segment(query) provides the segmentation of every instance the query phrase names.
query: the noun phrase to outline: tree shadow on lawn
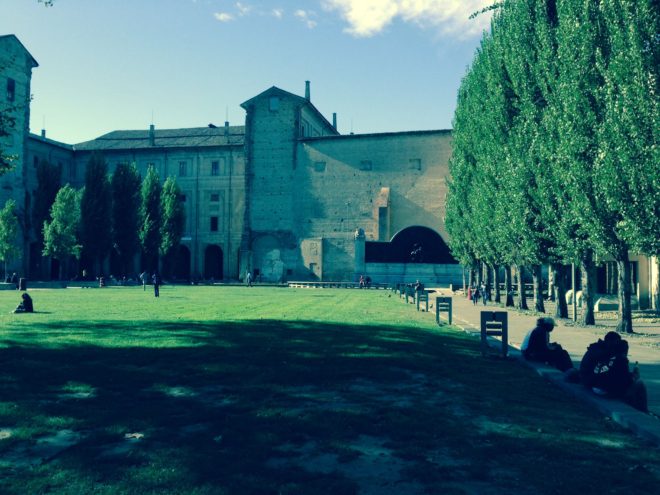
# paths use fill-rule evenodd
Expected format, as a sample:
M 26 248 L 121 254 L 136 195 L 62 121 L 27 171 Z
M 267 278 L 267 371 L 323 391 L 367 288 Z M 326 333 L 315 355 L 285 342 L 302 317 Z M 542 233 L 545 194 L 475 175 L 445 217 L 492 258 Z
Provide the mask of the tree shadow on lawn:
M 39 441 L 62 430 L 77 432 L 81 438 L 46 461 L 20 466 L 0 463 L 0 488 L 9 493 L 76 491 L 80 493 L 142 493 L 339 494 L 362 493 L 385 494 L 475 490 L 480 493 L 572 493 L 597 491 L 651 493 L 658 480 L 658 454 L 547 383 L 516 362 L 482 358 L 476 340 L 456 331 L 262 320 L 239 322 L 140 322 L 139 327 L 113 322 L 43 324 L 34 330 L 33 341 L 43 345 L 30 344 L 30 332 L 14 333 L 0 351 L 0 426 L 13 434 L 0 442 L 0 455 L 10 460 L 21 449 L 37 458 Z M 82 345 L 58 345 L 56 336 L 80 336 Z M 88 344 L 109 335 L 115 336 L 111 348 Z

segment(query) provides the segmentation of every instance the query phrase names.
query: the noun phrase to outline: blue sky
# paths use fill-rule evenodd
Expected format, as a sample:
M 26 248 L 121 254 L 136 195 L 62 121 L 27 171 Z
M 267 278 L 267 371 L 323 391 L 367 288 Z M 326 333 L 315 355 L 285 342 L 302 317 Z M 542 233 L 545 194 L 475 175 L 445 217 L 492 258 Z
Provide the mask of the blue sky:
M 491 4 L 492 0 L 191 0 L 58 0 L 48 9 L 34 0 L 2 0 L 0 7 L 0 34 L 15 34 L 41 65 L 33 71 L 31 131 L 39 133 L 44 121 L 48 137 L 70 143 L 82 142 L 116 129 L 147 129 L 152 120 L 157 128 L 195 127 L 210 124 L 222 125 L 227 115 L 231 125 L 243 125 L 245 115 L 239 104 L 273 85 L 303 96 L 305 80 L 311 81 L 311 101 L 329 120 L 336 111 L 340 133 L 361 133 L 450 128 L 458 87 L 489 19 L 485 14 L 469 21 L 469 14 Z

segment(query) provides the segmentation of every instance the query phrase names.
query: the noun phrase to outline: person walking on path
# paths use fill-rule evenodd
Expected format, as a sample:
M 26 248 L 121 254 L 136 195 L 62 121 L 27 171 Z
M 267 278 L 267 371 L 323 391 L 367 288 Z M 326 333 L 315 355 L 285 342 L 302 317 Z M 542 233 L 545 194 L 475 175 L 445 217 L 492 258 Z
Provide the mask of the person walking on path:
M 476 287 L 473 289 L 472 296 L 472 301 L 473 305 L 477 305 L 477 303 L 480 297 L 480 292 L 478 287 Z
M 147 272 L 145 271 L 143 271 L 139 276 L 143 286 L 143 291 L 146 291 L 147 277 Z
M 563 372 L 573 368 L 573 364 L 567 351 L 562 348 L 560 344 L 556 343 L 550 343 L 549 336 L 555 326 L 554 320 L 548 317 L 538 318 L 535 328 L 530 331 L 525 338 L 521 346 L 521 350 L 524 358 L 530 361 L 541 362 L 547 363 Z
M 248 287 L 252 287 L 252 274 L 250 270 L 247 270 L 246 275 L 246 283 Z
M 159 288 L 161 284 L 161 280 L 159 275 L 156 271 L 152 276 L 152 280 L 154 288 L 154 295 L 157 299 L 159 296 Z

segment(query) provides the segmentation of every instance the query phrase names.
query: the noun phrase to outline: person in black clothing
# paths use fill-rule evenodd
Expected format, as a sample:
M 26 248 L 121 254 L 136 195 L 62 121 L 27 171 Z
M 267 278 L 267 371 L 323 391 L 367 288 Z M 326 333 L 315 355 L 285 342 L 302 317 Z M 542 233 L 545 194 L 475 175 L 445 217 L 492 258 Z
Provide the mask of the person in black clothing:
M 567 351 L 562 348 L 560 344 L 550 342 L 550 333 L 554 328 L 555 324 L 554 319 L 547 317 L 537 319 L 536 327 L 529 332 L 522 343 L 521 350 L 524 358 L 530 361 L 543 362 L 547 363 L 561 371 L 565 372 L 573 368 L 573 364 Z
M 22 300 L 19 304 L 14 311 L 14 313 L 33 313 L 34 311 L 32 298 L 25 292 L 22 295 Z
M 580 367 L 580 373 L 583 384 L 599 395 L 604 395 L 622 400 L 635 408 L 644 412 L 648 411 L 646 387 L 640 379 L 638 368 L 631 372 L 627 355 L 629 346 L 627 341 L 622 339 L 616 332 L 609 332 L 604 339 L 590 345 L 582 360 Z
M 154 288 L 154 295 L 155 297 L 159 297 L 159 288 L 161 284 L 161 280 L 159 275 L 157 274 L 159 273 L 154 273 L 152 277 L 152 280 Z

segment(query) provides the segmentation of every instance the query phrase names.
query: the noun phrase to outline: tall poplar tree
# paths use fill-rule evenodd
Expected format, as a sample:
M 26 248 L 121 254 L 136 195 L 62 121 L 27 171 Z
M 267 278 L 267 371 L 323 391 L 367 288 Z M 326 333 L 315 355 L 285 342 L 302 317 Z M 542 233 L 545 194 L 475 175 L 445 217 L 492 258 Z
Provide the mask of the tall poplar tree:
M 172 270 L 176 249 L 179 245 L 185 224 L 185 214 L 184 205 L 181 199 L 181 192 L 174 178 L 169 176 L 164 183 L 161 194 L 161 207 L 162 217 L 160 254 L 162 255 L 168 271 Z
M 112 202 L 112 230 L 113 248 L 119 259 L 121 270 L 120 276 L 133 273 L 132 261 L 140 246 L 139 236 L 141 193 L 141 179 L 135 164 L 119 163 L 114 171 L 111 180 Z
M 154 271 L 158 271 L 158 257 L 161 244 L 161 189 L 160 180 L 158 174 L 152 165 L 148 170 L 142 184 L 141 194 L 140 223 L 139 236 L 141 245 L 145 255 L 146 269 Z
M 43 256 L 51 256 L 60 262 L 60 271 L 59 278 L 61 279 L 64 273 L 69 273 L 68 262 L 71 256 L 80 258 L 81 246 L 78 240 L 78 233 L 80 221 L 80 193 L 67 184 L 59 190 L 51 208 L 50 219 L 45 222 L 43 227 L 44 245 Z
M 16 210 L 16 203 L 12 198 L 5 203 L 4 208 L 0 209 L 0 258 L 4 263 L 4 270 L 5 280 L 7 277 L 7 264 L 10 259 L 19 252 L 18 247 L 16 243 L 19 225 Z
M 82 245 L 83 263 L 91 263 L 92 274 L 100 274 L 103 269 L 103 263 L 110 251 L 112 238 L 111 209 L 111 191 L 106 163 L 102 155 L 93 154 L 88 162 L 85 175 L 85 186 L 82 193 L 80 208 L 81 220 L 80 237 Z
M 38 161 L 36 169 L 37 187 L 34 191 L 31 215 L 32 215 L 32 223 L 35 228 L 35 235 L 43 250 L 43 224 L 49 217 L 51 207 L 61 186 L 61 179 L 62 167 L 59 165 L 53 165 L 43 159 Z

